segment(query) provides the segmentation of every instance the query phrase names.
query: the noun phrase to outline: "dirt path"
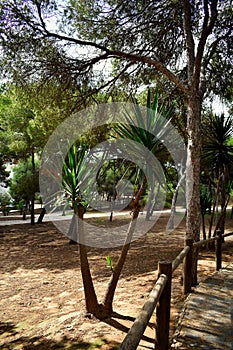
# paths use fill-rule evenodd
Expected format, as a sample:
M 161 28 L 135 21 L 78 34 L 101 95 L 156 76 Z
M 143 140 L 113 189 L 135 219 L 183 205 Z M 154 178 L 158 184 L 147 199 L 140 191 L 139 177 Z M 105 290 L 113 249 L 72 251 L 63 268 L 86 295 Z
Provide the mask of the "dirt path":
M 111 325 L 93 318 L 86 318 L 84 297 L 80 271 L 78 245 L 68 245 L 68 239 L 56 230 L 52 223 L 48 223 L 32 226 L 28 224 L 0 227 L 0 294 L 1 298 L 0 311 L 0 349 L 47 349 L 96 349 L 107 350 L 116 348 L 124 337 L 125 333 L 115 327 L 122 325 L 130 327 L 132 321 L 122 320 L 123 316 L 135 317 L 145 301 L 157 278 L 157 266 L 158 260 L 174 259 L 183 247 L 184 229 L 184 222 L 172 233 L 168 234 L 164 233 L 167 219 L 164 215 L 148 234 L 132 244 L 115 296 L 114 309 L 117 313 Z M 100 302 L 103 296 L 110 274 L 105 258 L 109 253 L 114 263 L 119 253 L 117 248 L 112 250 L 91 248 L 88 253 L 97 294 Z M 175 328 L 177 317 L 183 304 L 182 289 L 180 282 L 180 268 L 174 273 L 172 297 L 172 320 L 171 335 Z M 203 279 L 208 272 L 214 271 L 214 253 L 208 253 L 204 251 L 201 255 L 199 267 L 199 280 Z M 233 243 L 231 240 L 224 248 L 224 265 L 233 260 Z M 154 338 L 153 317 L 152 324 L 145 333 L 149 337 Z M 142 342 L 141 348 L 153 348 L 153 343 Z M 232 219 L 227 226 L 232 229 Z M 122 218 L 117 218 L 119 225 Z

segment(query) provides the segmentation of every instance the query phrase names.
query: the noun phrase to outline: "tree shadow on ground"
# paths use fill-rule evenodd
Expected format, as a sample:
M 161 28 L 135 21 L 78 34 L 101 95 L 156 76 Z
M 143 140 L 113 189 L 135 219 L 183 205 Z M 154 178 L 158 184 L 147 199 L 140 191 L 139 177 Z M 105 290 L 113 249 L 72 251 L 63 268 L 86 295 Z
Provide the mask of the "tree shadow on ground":
M 128 327 L 116 320 L 117 319 L 125 320 L 133 322 L 135 321 L 135 318 L 130 316 L 126 316 L 118 313 L 117 312 L 113 312 L 111 316 L 111 317 L 108 318 L 104 320 L 104 322 L 113 327 L 127 334 L 130 328 Z M 143 335 L 141 339 L 150 343 L 155 344 L 155 339 L 149 337 L 145 335 Z M 154 328 L 154 324 L 150 322 L 149 322 L 147 326 L 153 329 Z
M 4 333 L 5 339 L 7 339 L 6 335 L 7 333 L 9 340 L 4 341 L 6 342 L 4 344 L 0 345 L 0 349 L 5 350 L 12 350 L 16 349 L 29 350 L 47 350 L 60 349 L 75 350 L 80 349 L 86 350 L 101 349 L 102 346 L 105 346 L 105 349 L 112 350 L 116 350 L 120 344 L 114 341 L 109 341 L 104 338 L 101 338 L 95 341 L 91 342 L 87 342 L 80 340 L 74 340 L 69 338 L 65 336 L 59 341 L 47 338 L 42 336 L 28 337 L 21 336 L 17 337 L 18 333 L 14 324 L 8 323 L 0 322 L 0 341 L 2 336 Z
M 120 343 L 113 341 L 109 341 L 104 338 L 99 339 L 90 343 L 84 341 L 74 340 L 64 336 L 62 340 L 58 341 L 44 337 L 40 336 L 30 337 L 32 338 L 18 335 L 17 327 L 13 323 L 7 322 L 0 322 L 0 341 L 2 335 L 5 340 L 5 344 L 0 345 L 0 349 L 5 350 L 12 350 L 17 349 L 20 345 L 20 349 L 27 350 L 41 350 L 64 349 L 71 350 L 82 349 L 91 350 L 101 348 L 104 344 L 106 349 L 111 350 L 115 350 L 119 348 Z M 130 328 L 118 320 L 126 321 L 130 321 L 132 325 L 136 318 L 129 316 L 123 315 L 116 312 L 113 312 L 112 316 L 101 321 L 109 325 L 114 328 L 119 330 L 127 334 Z M 141 339 L 149 343 L 155 344 L 155 340 L 145 335 L 143 335 Z M 154 328 L 154 324 L 150 322 L 148 325 L 152 330 Z

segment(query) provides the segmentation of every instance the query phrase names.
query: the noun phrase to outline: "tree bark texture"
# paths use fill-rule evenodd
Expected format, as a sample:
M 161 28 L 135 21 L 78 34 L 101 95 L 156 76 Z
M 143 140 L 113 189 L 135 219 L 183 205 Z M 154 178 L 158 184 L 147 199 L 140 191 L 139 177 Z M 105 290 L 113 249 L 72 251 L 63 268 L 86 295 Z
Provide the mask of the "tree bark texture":
M 187 118 L 188 140 L 187 153 L 186 176 L 186 205 L 187 209 L 186 232 L 187 236 L 191 238 L 195 241 L 200 240 L 200 165 L 201 143 L 200 131 L 201 119 L 201 99 L 197 91 L 194 95 L 189 97 L 188 104 L 188 114 Z
M 200 240 L 200 226 L 201 222 L 200 207 L 200 165 L 201 143 L 200 129 L 201 121 L 201 99 L 198 93 L 194 91 L 193 95 L 189 96 L 188 105 L 187 125 L 188 133 L 187 158 L 186 171 L 186 207 L 187 211 L 186 224 L 186 234 L 187 238 L 191 238 L 195 241 Z M 192 271 L 193 279 L 193 285 L 197 285 L 197 259 L 198 251 L 197 248 L 194 252 L 193 257 Z
M 87 248 L 85 244 L 83 244 L 84 240 L 84 227 L 83 222 L 84 210 L 85 210 L 82 205 L 78 205 L 78 228 L 79 242 L 83 243 L 79 243 L 80 261 L 82 278 L 83 280 L 84 292 L 85 296 L 86 308 L 87 313 L 95 314 L 97 312 L 98 308 L 98 302 L 94 287 L 92 278 L 89 265 L 87 254 Z M 75 224 L 75 228 L 77 231 L 77 227 Z

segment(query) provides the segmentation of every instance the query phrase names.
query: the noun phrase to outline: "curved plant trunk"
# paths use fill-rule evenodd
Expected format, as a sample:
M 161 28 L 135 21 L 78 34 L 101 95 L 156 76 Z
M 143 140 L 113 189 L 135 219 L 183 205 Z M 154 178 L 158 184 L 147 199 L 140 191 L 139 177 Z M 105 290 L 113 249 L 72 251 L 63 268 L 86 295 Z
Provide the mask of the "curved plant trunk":
M 85 209 L 82 205 L 78 205 L 77 214 L 78 212 L 78 225 L 74 225 L 74 229 L 76 230 L 76 236 L 78 239 L 79 245 L 80 259 L 81 271 L 84 289 L 86 308 L 87 313 L 96 314 L 98 310 L 98 302 L 94 287 L 92 278 L 89 265 L 87 254 L 87 248 L 85 244 L 84 243 L 85 238 L 84 233 L 84 229 L 83 220 Z M 77 233 L 77 229 L 78 227 L 78 231 Z
M 85 245 L 81 244 L 79 244 L 80 257 L 81 271 L 83 281 L 85 298 L 86 308 L 87 313 L 90 313 L 95 315 L 98 311 L 98 303 L 97 298 L 93 284 L 88 261 L 87 256 L 87 250 Z
M 42 223 L 44 217 L 46 213 L 46 211 L 45 207 L 43 207 L 40 214 L 38 219 L 37 222 L 38 224 Z
M 129 225 L 129 226 L 126 239 L 122 249 L 121 254 L 114 269 L 109 282 L 107 291 L 104 298 L 103 305 L 104 309 L 107 314 L 111 314 L 113 310 L 112 307 L 113 299 L 117 285 L 121 272 L 125 262 L 128 251 L 130 247 L 131 240 L 134 232 L 139 212 L 139 208 L 135 209 L 134 208 L 133 217 L 133 218 Z
M 121 254 L 117 262 L 116 266 L 113 270 L 108 286 L 103 302 L 103 307 L 106 313 L 107 314 L 111 314 L 113 311 L 112 303 L 113 305 L 113 299 L 119 278 L 125 262 L 128 251 L 129 250 L 132 238 L 134 232 L 138 217 L 140 208 L 139 207 L 139 202 L 140 198 L 145 186 L 146 181 L 145 177 L 142 185 L 135 198 L 133 205 L 133 214 L 132 219 L 129 225 L 125 242 L 122 249 Z

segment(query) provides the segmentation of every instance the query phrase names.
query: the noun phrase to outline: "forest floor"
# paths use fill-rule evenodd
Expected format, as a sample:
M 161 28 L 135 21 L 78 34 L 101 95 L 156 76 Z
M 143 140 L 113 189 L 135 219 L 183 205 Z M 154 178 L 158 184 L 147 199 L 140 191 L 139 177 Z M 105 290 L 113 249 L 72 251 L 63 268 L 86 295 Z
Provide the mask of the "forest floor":
M 184 219 L 172 233 L 164 233 L 168 218 L 167 214 L 163 214 L 154 227 L 144 236 L 132 243 L 116 292 L 114 300 L 114 317 L 105 321 L 100 321 L 94 317 L 88 318 L 85 313 L 85 302 L 80 270 L 78 245 L 69 245 L 69 241 L 52 223 L 48 222 L 32 226 L 28 223 L 2 226 L 0 228 L 0 337 L 0 349 L 48 350 L 53 349 L 96 349 L 105 350 L 116 349 L 124 338 L 125 334 L 122 330 L 122 326 L 130 327 L 133 320 L 124 320 L 125 316 L 129 318 L 135 318 L 146 300 L 157 278 L 157 265 L 159 260 L 173 260 L 183 248 L 185 231 Z M 88 255 L 94 282 L 99 301 L 103 298 L 111 272 L 107 265 L 106 256 L 110 255 L 114 264 L 121 250 L 117 248 L 112 249 L 88 248 Z M 183 305 L 184 298 L 182 294 L 181 275 L 181 266 L 174 273 L 172 282 L 171 337 L 176 328 L 177 321 Z M 201 250 L 199 254 L 198 275 L 199 282 L 205 279 L 207 275 L 215 271 L 215 255 L 214 251 Z M 223 245 L 223 267 L 233 261 L 233 239 L 231 235 Z M 152 349 L 155 335 L 154 322 L 154 315 L 145 333 L 151 340 L 141 342 L 139 349 Z M 95 219 L 102 227 L 111 225 L 112 229 L 117 231 L 117 225 L 121 225 L 127 218 L 116 216 L 111 224 L 108 218 Z M 226 227 L 230 233 L 233 229 L 233 220 L 227 218 Z

